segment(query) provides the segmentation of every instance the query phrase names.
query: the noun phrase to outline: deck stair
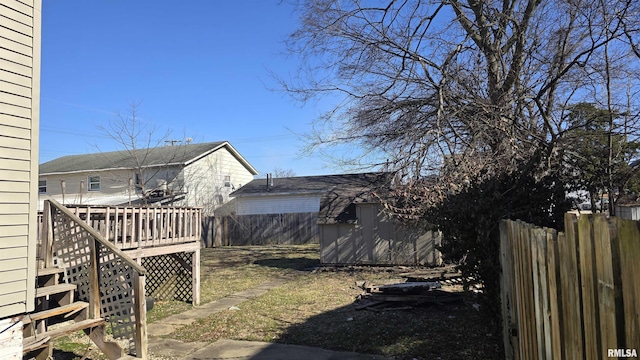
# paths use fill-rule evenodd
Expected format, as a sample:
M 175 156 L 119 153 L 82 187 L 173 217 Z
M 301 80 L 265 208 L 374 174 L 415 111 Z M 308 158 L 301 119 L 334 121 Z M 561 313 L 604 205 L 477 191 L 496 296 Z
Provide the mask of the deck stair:
M 123 356 L 124 352 L 117 343 L 104 341 L 107 326 L 104 318 L 89 318 L 89 303 L 82 301 L 75 301 L 76 285 L 64 283 L 63 278 L 64 270 L 59 268 L 44 268 L 38 270 L 35 306 L 36 310 L 23 318 L 23 358 L 42 360 L 52 357 L 52 340 L 83 330 L 110 359 L 117 359 Z

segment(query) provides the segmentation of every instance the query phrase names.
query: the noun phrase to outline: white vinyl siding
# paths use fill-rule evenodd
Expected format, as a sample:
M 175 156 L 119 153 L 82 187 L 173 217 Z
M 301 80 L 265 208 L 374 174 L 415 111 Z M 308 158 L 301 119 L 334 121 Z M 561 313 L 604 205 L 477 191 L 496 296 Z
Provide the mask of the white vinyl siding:
M 22 1 L 2 0 L 0 8 L 0 318 L 34 311 L 36 236 L 37 227 L 36 220 L 38 184 L 39 101 L 40 81 L 40 46 L 41 0 L 26 0 Z
M 212 214 L 213 210 L 221 204 L 226 203 L 229 199 L 229 194 L 252 180 L 254 175 L 226 148 L 222 147 L 214 152 L 186 166 L 182 174 L 185 184 L 186 198 L 185 205 L 192 206 L 201 206 L 206 215 Z
M 241 197 L 237 198 L 237 215 L 243 215 L 274 214 L 319 212 L 320 206 L 320 196 L 316 195 L 275 195 L 273 196 L 247 197 Z

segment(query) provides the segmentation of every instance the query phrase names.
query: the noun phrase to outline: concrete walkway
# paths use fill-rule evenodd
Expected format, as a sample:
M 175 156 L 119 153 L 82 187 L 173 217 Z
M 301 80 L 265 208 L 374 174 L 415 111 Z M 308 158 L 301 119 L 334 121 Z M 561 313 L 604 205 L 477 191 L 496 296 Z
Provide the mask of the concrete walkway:
M 222 339 L 213 343 L 195 342 L 185 343 L 177 340 L 161 338 L 182 326 L 191 324 L 198 319 L 207 317 L 218 312 L 226 310 L 243 302 L 261 295 L 285 283 L 287 279 L 279 279 L 272 281 L 266 282 L 258 286 L 194 308 L 188 311 L 174 315 L 159 321 L 149 324 L 147 328 L 150 359 L 214 360 L 232 359 L 237 360 L 318 360 L 385 360 L 385 357 L 348 352 L 339 352 L 304 346 L 248 341 L 241 341 Z

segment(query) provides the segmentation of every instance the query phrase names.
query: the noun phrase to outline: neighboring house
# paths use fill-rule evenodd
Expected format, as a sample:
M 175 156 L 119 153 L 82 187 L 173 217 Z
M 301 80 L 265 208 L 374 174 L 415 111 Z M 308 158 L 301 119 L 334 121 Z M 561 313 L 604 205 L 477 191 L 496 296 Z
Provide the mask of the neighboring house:
M 131 203 L 153 203 L 203 207 L 205 215 L 212 214 L 214 209 L 229 200 L 229 193 L 252 180 L 257 173 L 254 167 L 226 141 L 168 146 L 130 151 L 118 151 L 66 156 L 41 164 L 38 188 L 40 200 L 52 198 L 62 203 L 77 204 L 120 205 Z
M 41 28 L 41 0 L 7 1 L 0 6 L 0 347 L 3 358 L 21 358 L 22 350 L 20 316 L 34 310 L 36 268 L 37 224 L 36 220 L 37 200 L 37 185 L 38 159 Z
M 221 240 L 216 242 L 220 244 L 238 245 L 249 244 L 296 244 L 319 243 L 318 217 L 321 207 L 321 201 L 330 190 L 358 184 L 369 185 L 380 176 L 376 173 L 364 174 L 330 175 L 276 178 L 256 179 L 231 194 L 235 201 L 221 210 L 229 212 L 234 215 L 224 217 L 218 216 Z M 227 209 L 232 206 L 231 212 Z
M 440 235 L 425 231 L 415 231 L 404 227 L 384 213 L 380 199 L 391 185 L 391 174 L 372 173 L 256 179 L 231 194 L 234 198 L 235 210 L 219 221 L 221 239 L 218 243 L 222 245 L 320 243 L 321 261 L 327 264 L 354 264 L 358 263 L 379 264 L 438 264 L 440 256 L 435 247 Z
M 620 218 L 625 219 L 631 220 L 640 221 L 640 204 L 624 204 L 620 205 L 616 205 L 616 216 Z

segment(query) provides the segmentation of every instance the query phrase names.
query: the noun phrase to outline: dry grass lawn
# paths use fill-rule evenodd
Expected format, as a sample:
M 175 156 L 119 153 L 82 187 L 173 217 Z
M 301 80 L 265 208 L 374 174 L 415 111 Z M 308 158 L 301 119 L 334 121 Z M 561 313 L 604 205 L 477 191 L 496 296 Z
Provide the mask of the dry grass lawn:
M 237 290 L 258 279 L 265 281 L 270 277 L 283 276 L 291 278 L 286 284 L 259 297 L 240 304 L 240 310 L 222 312 L 179 329 L 168 337 L 180 340 L 212 342 L 222 338 L 287 343 L 384 355 L 398 359 L 498 359 L 503 357 L 496 329 L 491 328 L 492 322 L 472 306 L 476 301 L 473 294 L 465 294 L 463 303 L 376 312 L 355 309 L 354 301 L 363 291 L 355 285 L 356 281 L 365 281 L 370 284 L 388 282 L 399 279 L 398 272 L 406 272 L 407 268 L 383 267 L 358 267 L 320 268 L 313 271 L 301 271 L 319 263 L 317 246 L 285 246 L 281 247 L 251 247 L 214 249 L 203 255 L 203 264 L 215 265 L 216 271 L 233 280 Z
M 447 359 L 503 359 L 501 344 L 494 322 L 472 306 L 476 302 L 475 295 L 465 293 L 463 303 L 408 308 L 403 310 L 373 311 L 355 309 L 354 301 L 363 291 L 355 286 L 355 281 L 365 281 L 370 284 L 388 282 L 399 279 L 398 273 L 408 270 L 394 267 L 366 267 L 316 268 L 319 264 L 319 250 L 317 245 L 301 246 L 260 246 L 215 248 L 202 250 L 201 287 L 203 304 L 258 285 L 266 281 L 284 277 L 289 281 L 261 296 L 238 305 L 240 309 L 224 311 L 179 329 L 166 337 L 188 342 L 194 341 L 213 342 L 222 338 L 287 343 L 384 355 L 398 360 Z M 157 321 L 165 317 L 192 308 L 189 304 L 169 301 L 157 303 L 148 314 L 149 321 Z

